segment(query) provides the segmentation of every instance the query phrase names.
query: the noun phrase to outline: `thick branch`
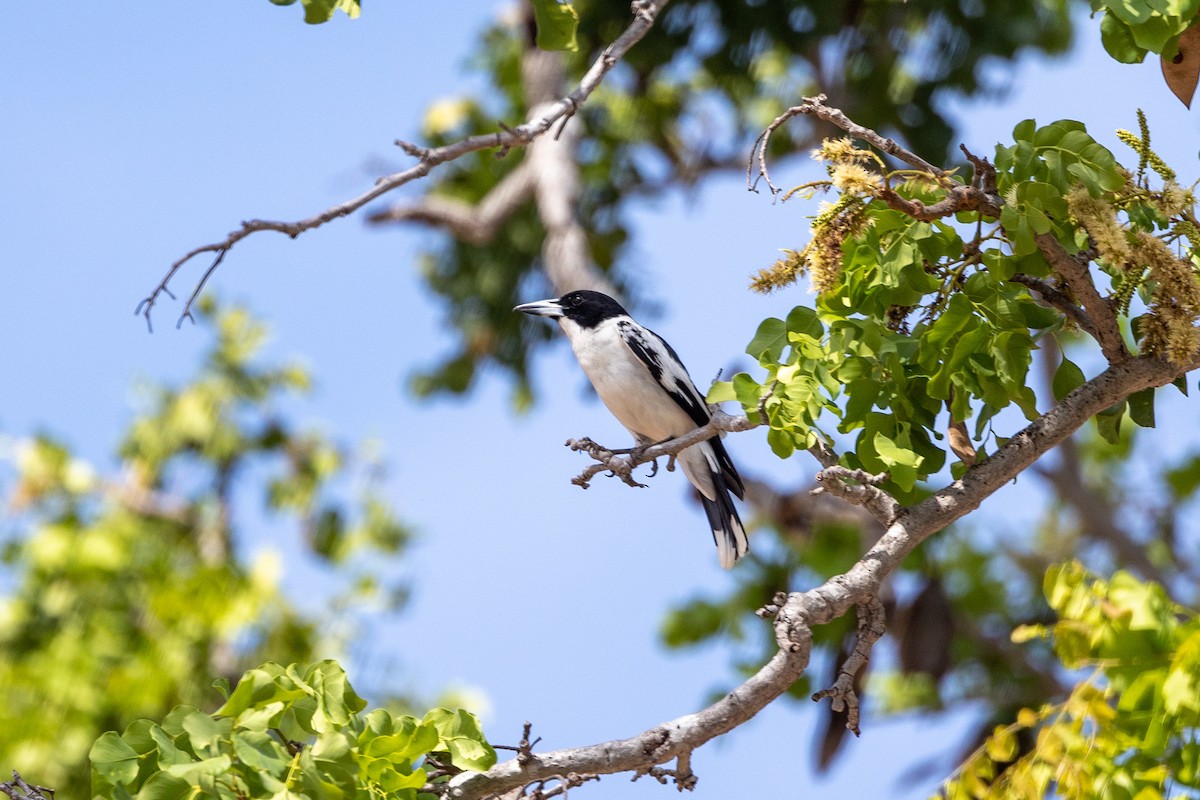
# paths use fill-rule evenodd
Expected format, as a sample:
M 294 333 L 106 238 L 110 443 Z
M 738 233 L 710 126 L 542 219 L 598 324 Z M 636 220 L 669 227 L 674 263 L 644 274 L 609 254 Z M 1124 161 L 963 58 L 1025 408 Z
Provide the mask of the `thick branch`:
M 1017 273 L 1010 279 L 1014 282 L 1021 284 L 1038 293 L 1044 302 L 1063 313 L 1072 320 L 1077 327 L 1094 337 L 1096 336 L 1096 328 L 1088 314 L 1075 303 L 1068 295 L 1052 284 L 1045 280 L 1021 273 Z
M 501 156 L 514 147 L 526 146 L 550 130 L 555 123 L 573 115 L 625 53 L 645 35 L 669 0 L 637 0 L 632 5 L 634 19 L 622 34 L 596 60 L 573 91 L 553 104 L 539 110 L 541 114 L 515 128 L 504 126 L 494 133 L 471 136 L 438 148 L 426 148 L 403 142 L 397 142 L 408 153 L 419 159 L 417 164 L 405 170 L 380 178 L 373 188 L 354 198 L 299 221 L 248 220 L 221 241 L 195 248 L 173 263 L 161 281 L 134 311 L 144 316 L 150 325 L 152 309 L 163 293 L 169 293 L 168 284 L 183 265 L 203 253 L 213 253 L 214 259 L 185 304 L 180 320 L 191 318 L 191 306 L 206 282 L 233 246 L 249 235 L 264 231 L 275 231 L 293 238 L 328 222 L 348 215 L 381 196 L 426 175 L 436 166 L 479 150 L 498 149 Z
M 1167 384 L 1180 374 L 1200 367 L 1200 357 L 1183 369 L 1157 359 L 1139 356 L 1111 365 L 1107 370 L 1070 393 L 1061 403 L 1014 436 L 990 458 L 972 468 L 962 477 L 900 515 L 876 544 L 850 570 L 807 592 L 795 593 L 765 611 L 774 615 L 778 653 L 756 674 L 719 701 L 701 711 L 659 725 L 631 738 L 534 755 L 523 766 L 514 758 L 482 773 L 465 773 L 450 779 L 444 795 L 461 800 L 476 800 L 556 775 L 645 771 L 692 750 L 746 722 L 798 680 L 808 663 L 812 645 L 811 626 L 825 624 L 877 595 L 884 579 L 922 542 L 969 512 L 1100 412 L 1134 392 Z M 704 440 L 719 430 L 746 430 L 755 426 L 743 418 L 720 415 L 710 425 L 658 447 L 660 456 Z

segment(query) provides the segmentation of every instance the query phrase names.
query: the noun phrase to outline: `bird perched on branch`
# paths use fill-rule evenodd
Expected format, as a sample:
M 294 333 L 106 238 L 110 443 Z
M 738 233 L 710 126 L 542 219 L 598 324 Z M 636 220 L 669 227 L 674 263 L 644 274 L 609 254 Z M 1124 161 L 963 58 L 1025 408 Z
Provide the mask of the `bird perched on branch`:
M 661 337 L 634 321 L 617 301 L 601 292 L 580 290 L 552 299 L 519 305 L 513 310 L 557 320 L 565 333 L 582 368 L 607 408 L 643 447 L 674 439 L 708 423 L 712 417 L 703 395 L 699 392 L 673 348 Z M 747 536 L 730 495 L 743 498 L 744 485 L 719 437 L 715 437 L 680 452 L 675 458 L 699 494 L 712 529 L 722 567 L 729 568 L 749 550 Z

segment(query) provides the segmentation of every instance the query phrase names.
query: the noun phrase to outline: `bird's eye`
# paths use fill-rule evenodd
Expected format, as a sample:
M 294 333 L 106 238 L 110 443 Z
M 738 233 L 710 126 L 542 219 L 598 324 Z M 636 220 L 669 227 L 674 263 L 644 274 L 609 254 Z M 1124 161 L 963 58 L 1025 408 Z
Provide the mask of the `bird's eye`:
M 572 296 L 568 302 L 570 306 L 575 307 L 579 306 L 581 302 L 581 298 L 578 296 Z

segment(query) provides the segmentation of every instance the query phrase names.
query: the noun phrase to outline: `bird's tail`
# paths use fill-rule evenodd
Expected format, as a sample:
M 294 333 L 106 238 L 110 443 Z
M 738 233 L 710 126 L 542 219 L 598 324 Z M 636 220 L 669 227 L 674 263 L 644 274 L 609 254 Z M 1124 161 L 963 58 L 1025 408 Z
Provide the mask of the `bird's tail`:
M 714 499 L 709 499 L 701 493 L 701 500 L 712 530 L 721 566 L 726 569 L 731 568 L 738 559 L 749 552 L 748 538 L 731 497 L 730 488 L 726 481 L 723 471 L 710 469 Z

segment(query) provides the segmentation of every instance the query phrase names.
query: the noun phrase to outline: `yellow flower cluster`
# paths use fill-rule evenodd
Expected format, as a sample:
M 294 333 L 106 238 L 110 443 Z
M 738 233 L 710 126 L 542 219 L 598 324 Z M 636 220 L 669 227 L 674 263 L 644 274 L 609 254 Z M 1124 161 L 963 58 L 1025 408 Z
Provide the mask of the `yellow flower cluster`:
M 1142 321 L 1142 344 L 1146 352 L 1160 355 L 1173 363 L 1181 365 L 1189 363 L 1200 350 L 1200 330 L 1194 325 L 1200 314 L 1200 288 L 1192 263 L 1174 254 L 1168 245 L 1157 236 L 1140 231 L 1135 234 L 1136 242 L 1135 248 L 1136 256 L 1146 260 L 1154 286 L 1151 297 L 1150 312 Z
M 842 269 L 842 243 L 848 238 L 858 235 L 868 227 L 870 220 L 866 213 L 867 203 L 860 197 L 848 193 L 842 195 L 835 204 L 823 204 L 821 211 L 813 221 L 810 240 L 800 251 L 784 250 L 785 256 L 752 277 L 751 288 L 763 294 L 790 285 L 806 272 L 812 276 L 813 289 L 817 292 L 826 292 L 836 287 Z
M 1092 239 L 1101 258 L 1111 266 L 1124 271 L 1128 269 L 1132 258 L 1132 250 L 1127 233 L 1118 220 L 1114 207 L 1103 198 L 1092 197 L 1088 189 L 1080 184 L 1072 187 L 1066 198 L 1071 215 L 1085 230 Z
M 810 192 L 832 186 L 842 193 L 836 203 L 824 204 L 812 223 L 810 241 L 800 250 L 784 250 L 784 256 L 769 267 L 760 271 L 751 278 L 751 289 L 765 293 L 793 284 L 803 273 L 811 274 L 814 291 L 822 292 L 834 289 L 842 272 L 842 242 L 861 233 L 871 223 L 866 211 L 868 203 L 884 188 L 883 174 L 870 168 L 873 164 L 883 171 L 885 164 L 875 152 L 857 148 L 849 137 L 827 139 L 811 153 L 814 159 L 825 163 L 830 180 L 804 184 L 789 192 L 784 199 L 802 191 Z
M 1148 139 L 1123 129 L 1118 129 L 1115 134 L 1121 141 L 1136 151 L 1143 162 L 1151 167 L 1165 181 L 1173 182 L 1176 178 L 1176 172 L 1170 168 L 1160 156 L 1150 149 Z
M 1114 292 L 1117 306 L 1125 313 L 1136 289 L 1147 282 L 1151 287 L 1149 314 L 1141 320 L 1142 346 L 1146 352 L 1160 355 L 1177 364 L 1187 364 L 1200 349 L 1200 331 L 1194 326 L 1200 314 L 1200 285 L 1192 262 L 1177 255 L 1162 238 L 1146 231 L 1127 231 L 1120 222 L 1115 207 L 1105 199 L 1092 197 L 1084 186 L 1077 186 L 1066 196 L 1071 216 L 1086 230 L 1102 260 L 1121 275 Z M 1195 203 L 1191 193 L 1168 178 L 1162 192 L 1156 194 L 1157 204 L 1168 216 L 1178 214 Z

